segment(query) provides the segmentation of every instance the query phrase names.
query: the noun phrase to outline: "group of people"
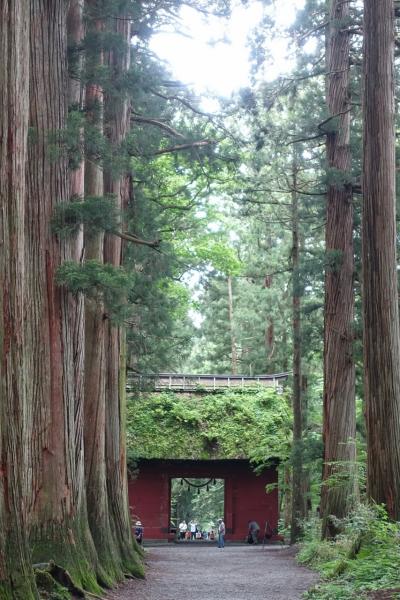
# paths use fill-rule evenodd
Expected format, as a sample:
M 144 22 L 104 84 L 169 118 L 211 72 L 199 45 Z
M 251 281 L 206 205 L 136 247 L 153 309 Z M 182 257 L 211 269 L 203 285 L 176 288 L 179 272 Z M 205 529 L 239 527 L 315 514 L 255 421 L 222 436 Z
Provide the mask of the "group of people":
M 212 528 L 208 531 L 203 530 L 199 529 L 198 524 L 193 519 L 187 523 L 185 519 L 179 523 L 178 530 L 179 540 L 208 540 L 212 541 L 216 539 L 216 531 Z M 218 547 L 224 547 L 225 525 L 222 519 L 218 519 L 217 533 L 218 543 Z
M 212 527 L 209 531 L 203 531 L 199 529 L 196 521 L 192 519 L 188 524 L 183 520 L 179 523 L 178 530 L 180 540 L 207 540 L 214 541 L 217 533 L 218 548 L 224 548 L 225 544 L 225 535 L 226 531 L 225 524 L 222 518 L 219 518 L 216 532 Z M 257 544 L 259 539 L 260 527 L 256 521 L 253 520 L 248 522 L 248 532 L 246 536 L 247 543 L 252 544 Z M 142 545 L 143 535 L 143 526 L 139 519 L 135 524 L 135 538 L 138 543 Z M 269 540 L 276 532 L 267 521 L 265 526 L 264 535 L 264 539 Z

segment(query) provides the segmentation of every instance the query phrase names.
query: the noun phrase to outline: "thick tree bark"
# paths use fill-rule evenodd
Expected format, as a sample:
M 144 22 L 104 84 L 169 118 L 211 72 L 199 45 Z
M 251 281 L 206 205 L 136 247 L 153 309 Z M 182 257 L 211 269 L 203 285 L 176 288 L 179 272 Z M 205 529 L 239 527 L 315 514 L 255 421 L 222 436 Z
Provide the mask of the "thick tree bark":
M 28 523 L 25 498 L 29 485 L 27 478 L 27 423 L 29 412 L 26 391 L 27 376 L 24 323 L 25 271 L 24 242 L 24 216 L 26 196 L 25 172 L 27 156 L 29 105 L 29 3 L 16 3 L 9 0 L 0 0 L 0 50 L 2 58 L 0 69 L 0 308 L 0 461 L 0 596 L 5 599 L 32 600 L 38 598 L 33 574 L 28 546 Z
M 364 376 L 368 453 L 368 495 L 376 502 L 385 504 L 391 517 L 400 520 L 400 359 L 396 248 L 395 189 L 394 70 L 394 10 L 392 0 L 364 0 L 364 157 L 363 180 L 364 205 L 363 210 L 363 307 L 364 329 Z
M 73 356 L 74 373 L 73 380 L 73 394 L 75 406 L 74 413 L 74 429 L 76 433 L 75 450 L 76 454 L 75 473 L 72 481 L 76 483 L 75 497 L 78 504 L 85 506 L 86 500 L 81 497 L 85 490 L 83 451 L 83 412 L 84 390 L 84 312 L 83 295 L 74 296 L 66 293 L 63 298 L 65 303 L 64 314 L 69 321 L 69 325 L 65 330 L 70 334 L 63 342 L 65 348 L 71 348 Z M 79 45 L 84 37 L 83 16 L 83 9 L 81 0 L 71 0 L 67 20 L 68 46 Z M 68 78 L 68 104 L 79 109 L 83 109 L 82 86 L 79 77 L 82 72 L 82 57 L 79 57 L 75 65 L 76 72 Z M 81 229 L 75 237 L 65 242 L 65 258 L 69 260 L 82 261 L 83 255 L 83 230 Z M 70 172 L 70 197 L 84 196 L 84 163 L 82 159 L 79 165 Z
M 349 52 L 349 34 L 347 30 L 347 21 L 349 17 L 349 1 L 330 0 L 329 27 L 327 45 L 327 105 L 334 127 L 327 135 L 328 190 L 327 195 L 325 297 L 324 370 L 324 410 L 323 421 L 324 463 L 321 508 L 323 518 L 323 537 L 333 537 L 338 532 L 330 515 L 340 518 L 345 516 L 354 503 L 356 490 L 354 473 L 355 453 L 355 373 L 353 357 L 353 320 L 354 302 L 353 279 L 354 262 L 353 253 L 353 218 L 350 139 Z M 335 476 L 338 480 L 332 485 Z
M 136 575 L 142 575 L 143 571 L 136 554 L 138 545 L 133 541 L 128 498 L 125 430 L 126 396 L 126 333 L 124 328 L 108 321 L 106 327 L 106 348 L 107 352 L 106 379 L 106 444 L 107 486 L 111 521 L 115 538 L 119 547 L 121 564 L 125 570 Z M 118 89 L 118 81 L 128 71 L 130 63 L 130 22 L 127 15 L 121 14 L 122 18 L 114 21 L 112 28 L 113 32 L 120 35 L 123 45 L 119 50 L 115 49 L 108 53 L 108 65 L 114 84 L 114 95 L 105 95 L 105 128 L 110 145 L 118 152 L 124 142 L 129 128 L 130 116 L 129 103 L 122 91 Z M 104 177 L 104 191 L 114 195 L 116 205 L 121 213 L 128 205 L 130 185 L 129 173 L 114 173 L 105 168 Z M 112 235 L 106 235 L 104 247 L 104 261 L 118 267 L 122 265 L 122 238 Z
M 85 513 L 82 441 L 82 360 L 73 353 L 81 343 L 77 329 L 81 322 L 81 308 L 68 292 L 57 287 L 55 277 L 57 267 L 74 253 L 73 244 L 59 241 L 52 232 L 50 224 L 55 205 L 69 200 L 69 182 L 68 162 L 63 145 L 63 133 L 66 126 L 67 104 L 67 40 L 66 20 L 68 3 L 63 0 L 31 0 L 30 75 L 30 121 L 31 133 L 27 171 L 28 191 L 25 216 L 27 289 L 25 310 L 29 317 L 26 322 L 26 338 L 28 378 L 28 394 L 32 409 L 32 426 L 30 443 L 32 483 L 29 507 L 31 514 L 30 538 L 35 562 L 47 562 L 52 559 L 66 567 L 78 584 L 94 591 L 100 591 L 93 572 L 91 540 Z
M 85 304 L 85 426 L 84 431 L 87 502 L 90 528 L 101 565 L 104 571 L 102 579 L 106 585 L 112 585 L 113 581 L 123 579 L 123 573 L 117 543 L 114 534 L 110 515 L 107 488 L 106 451 L 106 406 L 109 400 L 106 395 L 106 383 L 108 359 L 106 352 L 106 317 L 103 303 L 87 298 Z M 89 127 L 96 128 L 103 134 L 104 109 L 103 92 L 100 86 L 93 82 L 86 87 L 86 115 Z M 85 195 L 99 197 L 104 196 L 103 172 L 97 156 L 86 155 L 85 174 Z M 104 234 L 100 233 L 91 237 L 85 236 L 85 259 L 94 259 L 100 262 L 104 262 Z M 86 7 L 91 18 L 90 25 L 92 33 L 102 34 L 104 27 L 103 21 L 95 18 L 97 14 L 97 0 L 87 2 Z M 87 65 L 90 70 L 104 64 L 103 52 L 96 49 L 87 60 L 92 63 Z

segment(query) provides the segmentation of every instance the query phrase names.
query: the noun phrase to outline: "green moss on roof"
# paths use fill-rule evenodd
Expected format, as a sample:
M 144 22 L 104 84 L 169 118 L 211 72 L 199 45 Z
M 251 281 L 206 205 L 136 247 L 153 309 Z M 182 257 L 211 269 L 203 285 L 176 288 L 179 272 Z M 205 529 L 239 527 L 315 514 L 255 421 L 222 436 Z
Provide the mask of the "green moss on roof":
M 273 457 L 284 458 L 288 455 L 291 417 L 288 399 L 285 394 L 279 394 L 273 389 L 258 386 L 242 390 L 232 389 L 210 393 L 181 394 L 167 391 L 159 393 L 139 393 L 128 398 L 127 430 L 128 454 L 130 460 L 141 458 L 184 459 L 227 459 L 248 458 L 258 463 L 262 463 Z

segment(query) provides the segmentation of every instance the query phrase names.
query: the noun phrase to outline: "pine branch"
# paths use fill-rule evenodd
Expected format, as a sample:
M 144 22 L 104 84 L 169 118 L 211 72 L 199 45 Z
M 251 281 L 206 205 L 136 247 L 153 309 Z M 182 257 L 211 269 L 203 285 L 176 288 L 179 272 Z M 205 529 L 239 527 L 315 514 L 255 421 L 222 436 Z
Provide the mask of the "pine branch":
M 180 138 L 184 138 L 184 135 L 179 132 L 170 126 L 163 122 L 152 118 L 147 118 L 136 114 L 131 117 L 131 121 L 149 124 L 157 127 L 165 131 L 171 135 Z
M 161 240 L 158 239 L 154 240 L 145 240 L 138 237 L 128 232 L 122 232 L 115 230 L 109 232 L 124 240 L 140 245 L 145 245 L 151 247 L 155 249 L 159 247 Z
M 329 133 L 324 130 L 324 126 L 330 122 L 332 120 L 337 117 L 342 116 L 350 112 L 351 110 L 351 105 L 349 108 L 345 110 L 330 116 L 326 119 L 317 125 L 318 129 L 325 134 Z
M 328 134 L 324 133 L 320 133 L 313 136 L 300 138 L 296 138 L 296 139 L 289 142 L 285 145 L 289 145 L 300 142 L 304 142 L 309 141 L 323 137 Z
M 306 38 L 313 35 L 315 33 L 327 27 L 329 23 L 329 21 L 324 21 L 324 22 L 317 26 L 307 31 L 303 34 L 301 36 L 298 40 L 298 42 L 300 42 L 304 40 Z
M 329 134 L 331 132 L 323 130 L 323 127 L 333 119 L 340 116 L 347 114 L 351 111 L 352 107 L 351 106 L 345 110 L 330 116 L 326 119 L 317 125 L 317 128 L 322 132 L 313 136 L 301 138 L 297 138 L 287 143 L 286 145 L 290 145 L 299 142 L 309 141 L 323 137 Z
M 193 106 L 190 102 L 185 99 L 175 95 L 167 95 L 152 89 L 149 91 L 158 97 L 170 101 L 175 100 L 179 102 L 187 108 L 189 108 L 193 112 L 201 116 L 204 116 L 210 118 L 214 116 L 209 113 L 203 112 Z
M 215 145 L 217 142 L 214 140 L 202 140 L 193 142 L 179 145 L 167 148 L 161 149 L 151 154 L 154 156 L 160 155 L 168 153 L 178 152 L 184 150 L 212 145 Z

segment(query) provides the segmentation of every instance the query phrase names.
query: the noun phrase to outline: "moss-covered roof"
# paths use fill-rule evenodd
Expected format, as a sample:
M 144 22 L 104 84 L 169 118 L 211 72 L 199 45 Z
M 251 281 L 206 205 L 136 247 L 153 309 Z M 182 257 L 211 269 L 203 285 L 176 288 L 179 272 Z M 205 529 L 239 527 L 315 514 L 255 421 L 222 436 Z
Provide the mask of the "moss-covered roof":
M 223 392 L 186 394 L 170 392 L 154 393 L 138 393 L 128 398 L 127 429 L 128 453 L 129 459 L 144 458 L 195 459 L 227 459 L 248 458 L 260 464 L 273 457 L 283 458 L 287 456 L 290 437 L 290 410 L 288 400 L 285 394 L 277 394 L 275 390 L 260 386 L 249 389 L 241 390 L 229 389 Z

